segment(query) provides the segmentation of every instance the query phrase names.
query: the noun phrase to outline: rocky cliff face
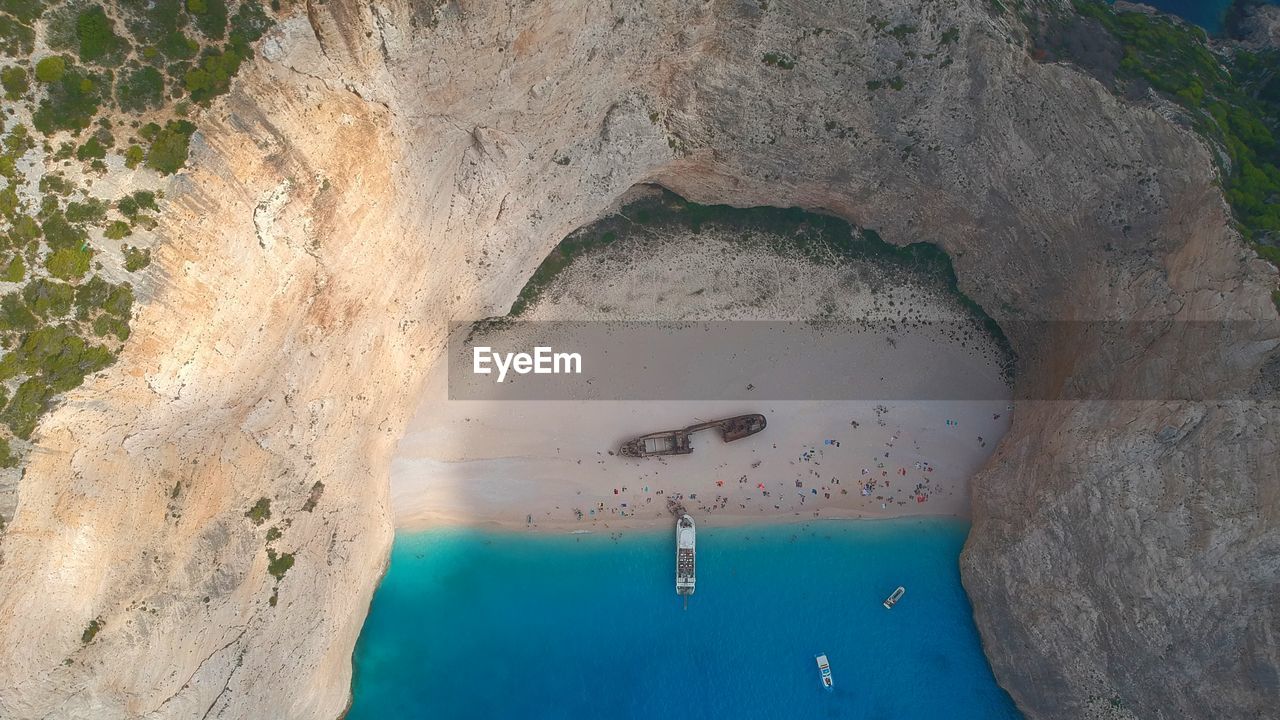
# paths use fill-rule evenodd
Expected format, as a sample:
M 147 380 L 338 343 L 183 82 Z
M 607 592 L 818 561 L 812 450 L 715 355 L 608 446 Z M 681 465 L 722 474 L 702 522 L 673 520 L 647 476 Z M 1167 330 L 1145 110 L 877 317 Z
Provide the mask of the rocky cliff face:
M 964 577 L 995 673 L 1031 717 L 1262 717 L 1277 697 L 1280 554 L 1277 402 L 1261 373 L 1280 337 L 1268 295 L 1275 274 L 1234 238 L 1206 148 L 1156 112 L 1122 103 L 1071 67 L 1034 64 L 984 0 L 933 1 L 488 4 L 318 2 L 263 41 L 259 60 L 203 123 L 192 171 L 171 188 L 160 287 L 144 305 L 120 363 L 79 390 L 41 426 L 0 565 L 0 715 L 7 717 L 337 717 L 347 701 L 351 651 L 391 542 L 385 487 L 389 457 L 450 320 L 502 313 L 551 246 L 639 182 L 660 182 L 696 201 L 804 206 L 836 213 L 898 242 L 936 241 L 953 255 L 963 289 L 999 318 L 1141 319 L 1150 325 L 1090 325 L 1084 333 L 1014 322 L 1011 340 L 1025 361 L 1019 386 L 1028 397 L 1053 397 L 1064 387 L 1085 401 L 1022 403 L 996 457 L 975 481 L 975 527 L 963 559 Z M 1103 401 L 1140 380 L 1180 379 L 1210 401 Z M 1228 336 L 1169 349 L 1192 320 L 1241 319 Z M 249 511 L 267 497 L 271 518 Z
M 1256 4 L 1239 3 L 1229 15 L 1227 25 L 1230 33 L 1252 48 L 1273 48 L 1280 47 L 1280 7 L 1260 2 Z

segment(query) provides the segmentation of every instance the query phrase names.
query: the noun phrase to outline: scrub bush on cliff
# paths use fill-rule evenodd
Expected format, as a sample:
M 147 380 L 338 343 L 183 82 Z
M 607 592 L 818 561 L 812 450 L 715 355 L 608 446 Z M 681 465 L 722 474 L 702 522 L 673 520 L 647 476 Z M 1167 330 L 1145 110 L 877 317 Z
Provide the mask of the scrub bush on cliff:
M 168 121 L 165 127 L 156 133 L 146 156 L 146 165 L 162 174 L 172 174 L 184 166 L 188 157 L 190 136 L 194 133 L 196 127 L 188 121 Z
M 81 130 L 89 127 L 97 114 L 102 97 L 102 89 L 105 79 L 78 67 L 67 67 L 60 73 L 56 73 L 56 66 L 48 66 L 42 75 L 43 60 L 37 67 L 37 78 L 57 76 L 57 80 L 47 81 L 48 91 L 33 114 L 32 121 L 36 129 L 47 135 L 60 130 Z

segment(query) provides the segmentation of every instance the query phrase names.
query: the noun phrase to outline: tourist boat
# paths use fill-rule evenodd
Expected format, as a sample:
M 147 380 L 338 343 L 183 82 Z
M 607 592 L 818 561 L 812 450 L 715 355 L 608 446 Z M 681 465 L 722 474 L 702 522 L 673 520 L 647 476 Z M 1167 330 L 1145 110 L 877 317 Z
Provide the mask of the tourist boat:
M 905 587 L 900 586 L 883 602 L 883 606 L 887 609 L 892 609 L 905 593 Z
M 830 691 L 833 687 L 833 680 L 827 656 L 824 654 L 820 654 L 815 657 L 820 672 L 820 676 L 823 686 Z
M 678 595 L 683 596 L 687 608 L 688 597 L 694 593 L 696 580 L 696 529 L 694 521 L 688 514 L 683 514 L 676 523 L 676 591 Z
M 620 446 L 618 454 L 625 457 L 645 457 L 687 454 L 692 453 L 691 434 L 716 427 L 721 431 L 723 442 L 732 442 L 755 434 L 763 430 L 767 424 L 765 416 L 757 413 L 698 423 L 681 429 L 661 431 L 641 436 L 625 442 Z

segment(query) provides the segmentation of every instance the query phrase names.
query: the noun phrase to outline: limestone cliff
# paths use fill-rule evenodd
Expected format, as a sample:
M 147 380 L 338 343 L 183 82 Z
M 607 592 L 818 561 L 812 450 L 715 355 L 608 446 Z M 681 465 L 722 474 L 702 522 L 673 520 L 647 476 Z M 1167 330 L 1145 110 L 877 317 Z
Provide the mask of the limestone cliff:
M 1156 112 L 1124 103 L 1072 67 L 1036 64 L 985 0 L 475 3 L 317 1 L 262 42 L 260 57 L 202 123 L 191 170 L 170 188 L 160 280 L 118 364 L 73 393 L 40 427 L 0 565 L 0 715 L 16 718 L 333 718 L 345 708 L 353 646 L 392 539 L 386 504 L 388 459 L 450 320 L 502 313 L 551 246 L 639 182 L 659 182 L 696 201 L 820 208 L 877 230 L 890 242 L 937 241 L 953 256 L 963 289 L 999 318 L 1144 319 L 1144 350 L 1182 333 L 1188 319 L 1273 320 L 1274 273 L 1234 237 L 1206 147 Z M 1104 325 L 1083 337 L 1028 324 L 1009 334 L 1025 363 L 1019 385 L 1035 398 L 1066 386 L 1097 399 L 1141 376 L 1178 377 L 1214 398 L 1204 402 L 1023 402 L 993 463 L 976 478 L 974 530 L 962 561 L 966 584 L 996 675 L 1030 716 L 1261 717 L 1277 696 L 1280 532 L 1276 394 L 1256 389 L 1280 329 L 1243 322 L 1228 345 L 1132 353 L 1127 325 Z M 251 511 L 261 498 L 270 500 L 270 519 Z

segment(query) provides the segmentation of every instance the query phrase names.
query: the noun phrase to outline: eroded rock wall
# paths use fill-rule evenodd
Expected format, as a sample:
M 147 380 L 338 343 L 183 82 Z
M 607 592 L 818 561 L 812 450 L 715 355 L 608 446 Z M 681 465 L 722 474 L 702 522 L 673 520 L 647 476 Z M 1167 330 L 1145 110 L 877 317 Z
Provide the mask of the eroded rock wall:
M 803 206 L 835 212 L 896 242 L 937 241 L 953 255 L 963 289 L 999 318 L 1274 319 L 1267 292 L 1275 272 L 1246 251 L 1231 231 L 1206 149 L 1155 112 L 1123 104 L 1071 67 L 1034 64 L 983 0 L 657 3 L 381 3 L 315 2 L 263 41 L 258 60 L 203 123 L 192 171 L 171 188 L 160 287 L 144 306 L 120 363 L 80 388 L 44 423 L 0 552 L 0 715 L 7 717 L 337 717 L 347 702 L 352 648 L 390 546 L 386 465 L 450 321 L 502 313 L 552 246 L 639 182 L 660 182 L 696 201 Z M 1222 403 L 1023 403 L 993 463 L 975 480 L 975 527 L 963 559 L 964 577 L 996 675 L 1033 718 L 1129 712 L 1141 717 L 1259 714 L 1277 680 L 1276 597 L 1277 488 L 1276 401 L 1247 396 L 1279 333 L 1247 324 L 1248 341 L 1172 354 L 1123 352 L 1115 330 L 1068 338 L 1023 324 L 1010 335 L 1026 362 L 1020 384 L 1039 397 L 1064 385 L 1098 394 L 1142 376 L 1192 378 Z M 270 575 L 268 547 L 296 559 L 280 581 Z M 272 517 L 259 526 L 246 513 L 260 497 L 271 499 Z M 1152 344 L 1180 330 L 1156 324 Z M 87 644 L 81 637 L 92 620 L 103 627 Z

